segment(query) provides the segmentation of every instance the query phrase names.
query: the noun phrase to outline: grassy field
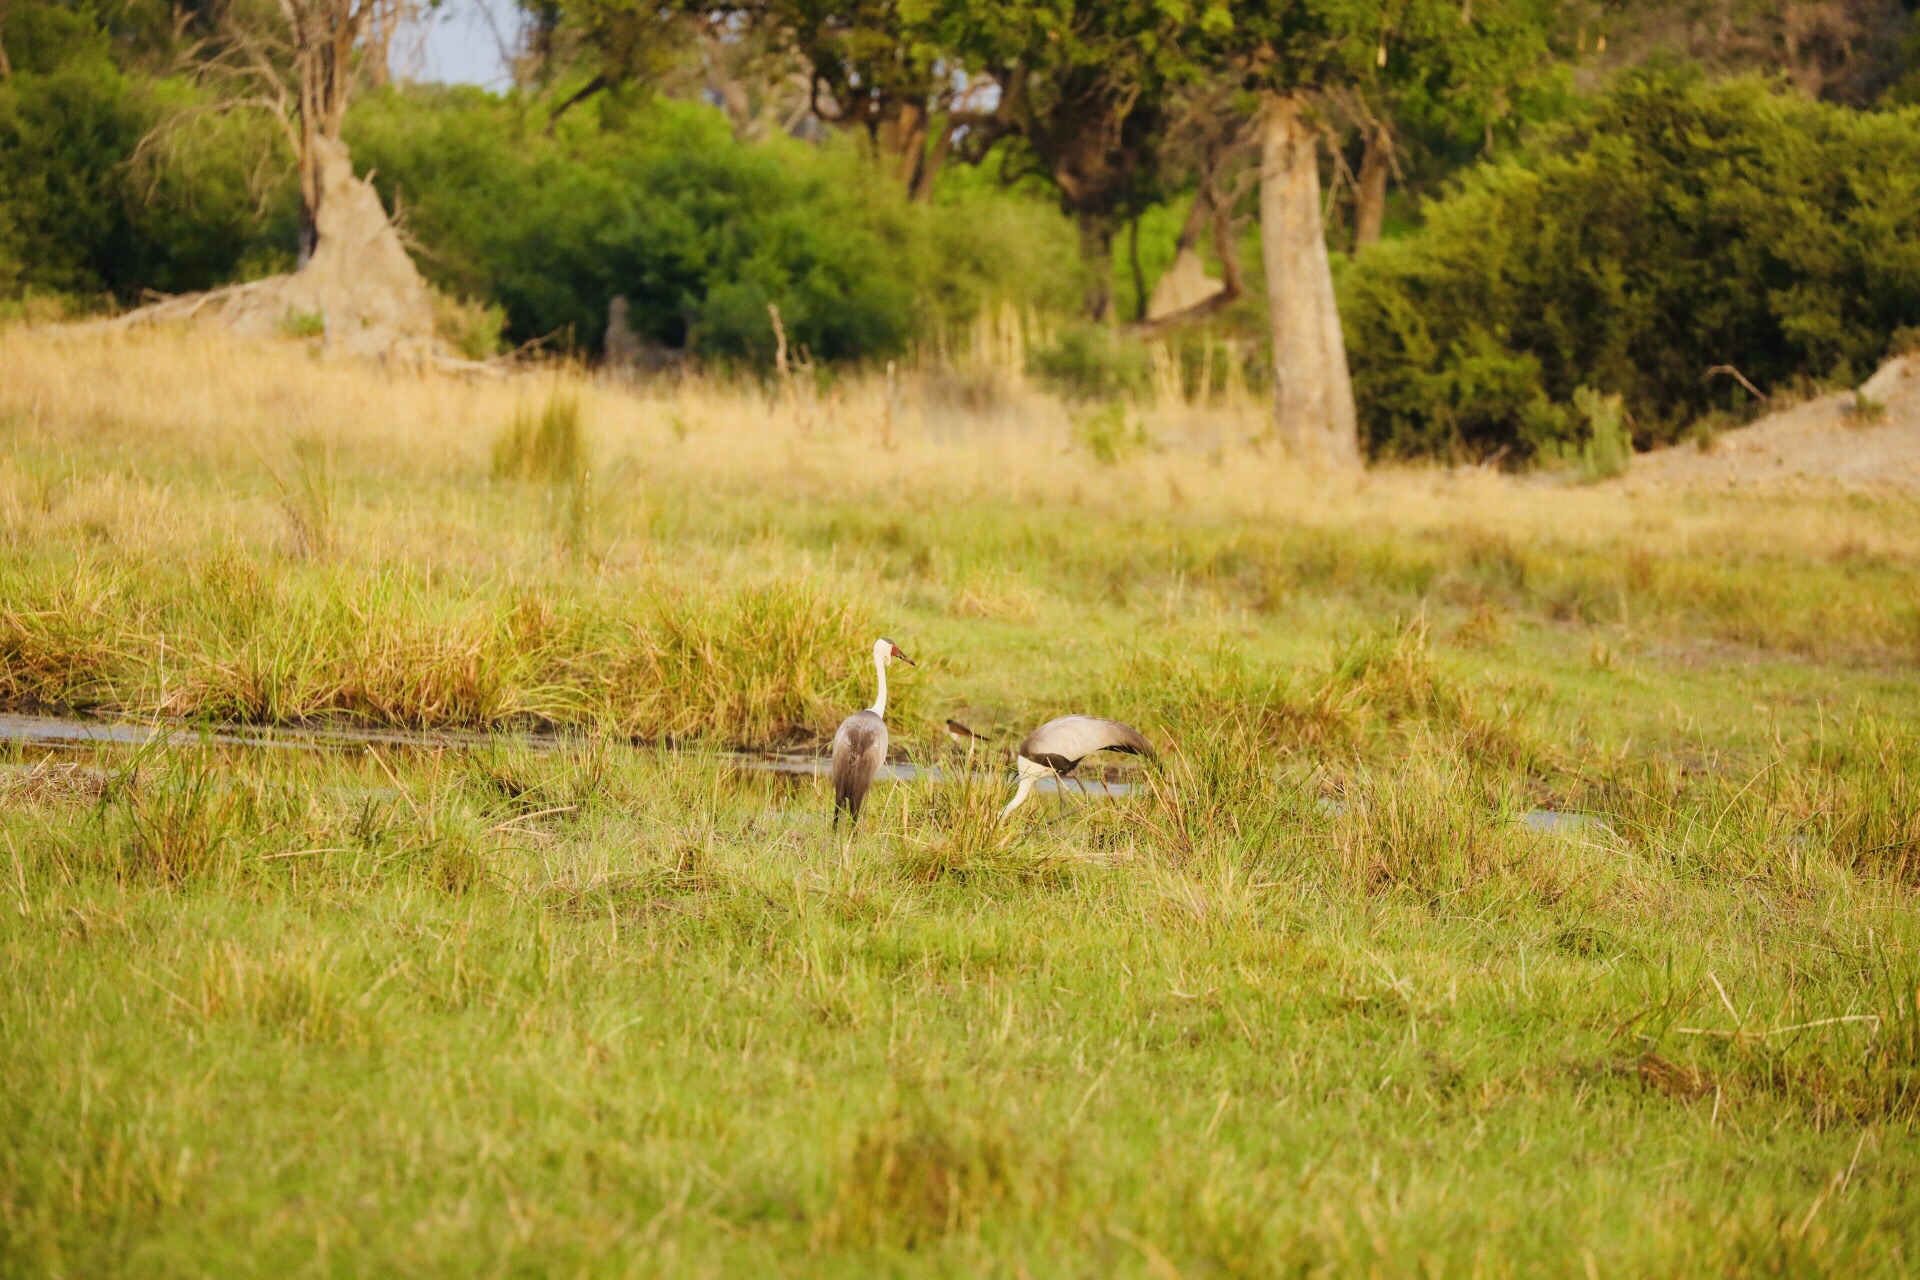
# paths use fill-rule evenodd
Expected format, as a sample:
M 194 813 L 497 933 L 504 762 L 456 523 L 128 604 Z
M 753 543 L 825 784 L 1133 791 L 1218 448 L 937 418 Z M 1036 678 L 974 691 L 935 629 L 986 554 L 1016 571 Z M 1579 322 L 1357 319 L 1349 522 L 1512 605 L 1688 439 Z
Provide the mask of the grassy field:
M 1920 506 L 1908 495 L 1623 491 L 1408 469 L 1336 484 L 1291 470 L 1243 397 L 1104 415 L 1059 406 L 986 355 L 947 371 L 760 392 L 695 382 L 637 393 L 565 373 L 467 382 L 183 335 L 40 334 L 0 331 L 0 709 L 225 722 L 566 730 L 563 749 L 298 753 L 186 748 L 14 754 L 0 770 L 0 1272 L 22 1275 L 323 1274 L 1659 1275 L 1906 1275 L 1920 1267 L 1920 686 Z M 1167 749 L 1115 800 L 1038 799 L 1003 825 L 1000 764 L 956 759 L 937 726 L 955 714 L 1008 745 L 1039 719 L 1072 710 L 1127 717 Z M 882 786 L 857 837 L 833 832 L 821 783 L 744 771 L 712 748 L 816 745 L 871 694 L 866 648 L 882 633 L 920 663 L 895 670 L 889 718 L 904 754 L 949 765 L 944 783 Z

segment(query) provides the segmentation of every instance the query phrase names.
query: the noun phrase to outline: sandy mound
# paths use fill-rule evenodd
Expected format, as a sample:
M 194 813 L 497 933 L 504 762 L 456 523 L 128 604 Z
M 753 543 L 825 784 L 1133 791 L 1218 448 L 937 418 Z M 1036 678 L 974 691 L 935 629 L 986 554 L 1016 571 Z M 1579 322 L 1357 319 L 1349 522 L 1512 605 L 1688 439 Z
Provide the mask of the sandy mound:
M 1849 488 L 1892 486 L 1920 490 L 1920 355 L 1908 355 L 1888 361 L 1859 391 L 1829 395 L 1768 416 L 1749 426 L 1719 435 L 1708 452 L 1686 445 L 1635 457 L 1629 474 L 1617 483 L 1629 488 L 1668 486 L 1758 485 L 1803 481 L 1833 481 Z M 1876 415 L 1854 413 L 1856 399 L 1882 406 Z
M 1174 264 L 1160 279 L 1153 289 L 1149 303 L 1148 320 L 1159 320 L 1198 306 L 1223 292 L 1226 287 L 1222 281 L 1209 277 L 1198 254 L 1189 246 L 1178 250 Z
M 320 138 L 322 173 L 315 253 L 299 271 L 199 294 L 171 298 L 110 321 L 113 327 L 188 321 L 220 323 L 239 333 L 262 336 L 305 331 L 317 325 L 329 348 L 360 355 L 431 356 L 436 342 L 433 294 L 403 246 L 371 184 L 354 176 L 346 147 Z

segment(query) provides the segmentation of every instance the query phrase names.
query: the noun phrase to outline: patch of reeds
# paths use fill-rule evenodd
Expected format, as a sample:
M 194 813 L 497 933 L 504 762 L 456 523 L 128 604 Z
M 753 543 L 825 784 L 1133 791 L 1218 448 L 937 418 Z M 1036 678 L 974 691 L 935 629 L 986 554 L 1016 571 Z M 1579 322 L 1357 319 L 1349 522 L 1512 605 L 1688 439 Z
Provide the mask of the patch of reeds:
M 1502 812 L 1501 798 L 1469 767 L 1423 752 L 1395 770 L 1362 770 L 1350 778 L 1327 808 L 1333 844 L 1352 882 L 1368 892 L 1401 887 L 1431 898 L 1477 888 L 1511 871 L 1526 859 L 1526 847 L 1538 838 L 1516 829 L 1510 817 Z
M 127 880 L 173 884 L 230 873 L 237 862 L 237 843 L 251 824 L 247 795 L 226 774 L 204 758 L 174 761 L 161 757 L 151 770 L 153 776 L 141 785 L 124 788 L 114 802 L 103 805 L 97 816 L 106 833 L 99 847 L 109 865 Z
M 1334 647 L 1320 668 L 1259 668 L 1233 647 L 1218 647 L 1206 654 L 1149 655 L 1136 658 L 1123 669 L 1122 688 L 1179 739 L 1207 739 L 1211 745 L 1233 739 L 1242 754 L 1272 747 L 1291 753 L 1323 751 L 1366 755 L 1410 729 L 1447 734 L 1469 755 L 1523 769 L 1548 767 L 1550 752 L 1527 730 L 1522 703 L 1477 691 L 1445 670 L 1432 650 L 1429 627 L 1423 615 L 1363 629 Z
M 640 738 L 695 738 L 747 745 L 789 742 L 829 731 L 841 713 L 869 697 L 863 659 L 874 629 L 854 608 L 831 603 L 809 582 L 708 588 L 656 579 L 618 590 L 446 589 L 430 575 L 403 567 L 317 566 L 284 573 L 229 554 L 163 572 L 104 557 L 50 576 L 0 568 L 0 706 L 265 724 L 331 721 L 371 726 L 491 728 L 545 724 L 597 729 Z M 910 708 L 913 682 L 902 680 L 896 699 Z
M 903 874 L 920 883 L 948 882 L 963 883 L 1007 879 L 1030 882 L 1063 872 L 1065 864 L 1047 849 L 1020 840 L 1020 824 L 1001 819 L 1000 810 L 1011 797 L 1002 759 L 982 753 L 979 759 L 952 759 L 942 762 L 943 779 L 917 789 L 919 794 L 901 793 L 896 811 L 901 828 L 897 844 L 897 862 Z
M 938 1106 L 919 1095 L 876 1119 L 857 1133 L 840 1174 L 832 1204 L 815 1237 L 838 1245 L 921 1249 L 953 1236 L 978 1232 L 983 1218 L 1006 1207 L 1019 1208 L 1056 1190 L 1065 1167 L 1039 1168 L 1008 1125 L 958 1108 Z
M 352 984 L 342 976 L 340 958 L 323 946 L 302 951 L 276 950 L 264 953 L 226 943 L 211 943 L 184 995 L 176 994 L 169 1008 L 202 1024 L 231 1019 L 270 1036 L 286 1038 L 298 1044 L 365 1050 L 378 1037 L 372 999 L 364 998 L 366 983 Z

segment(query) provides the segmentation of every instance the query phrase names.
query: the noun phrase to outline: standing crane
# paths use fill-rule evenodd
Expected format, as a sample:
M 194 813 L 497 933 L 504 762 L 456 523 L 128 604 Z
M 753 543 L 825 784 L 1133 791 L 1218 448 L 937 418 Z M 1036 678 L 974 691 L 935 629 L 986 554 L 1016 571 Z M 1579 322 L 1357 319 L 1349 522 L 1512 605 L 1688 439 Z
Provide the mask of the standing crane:
M 854 713 L 842 722 L 833 738 L 830 775 L 833 783 L 835 799 L 834 824 L 836 828 L 843 810 L 852 824 L 857 822 L 865 797 L 887 754 L 888 732 L 884 718 L 887 701 L 886 669 L 893 658 L 915 665 L 894 643 L 884 637 L 873 642 L 873 658 L 877 677 L 878 695 L 873 707 Z
M 1082 715 L 1071 715 L 1048 721 L 1030 734 L 1018 748 L 1015 761 L 1018 784 L 1016 794 L 1000 814 L 1004 818 L 1027 799 L 1038 779 L 1070 776 L 1084 758 L 1104 749 L 1155 759 L 1156 751 L 1140 732 L 1123 722 Z

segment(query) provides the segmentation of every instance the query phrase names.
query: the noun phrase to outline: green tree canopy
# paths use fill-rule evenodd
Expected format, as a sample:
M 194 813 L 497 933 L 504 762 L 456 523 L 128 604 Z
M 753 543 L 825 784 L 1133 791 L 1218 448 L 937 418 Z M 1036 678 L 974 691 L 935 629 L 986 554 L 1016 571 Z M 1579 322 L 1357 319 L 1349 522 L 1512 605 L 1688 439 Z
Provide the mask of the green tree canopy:
M 1513 159 L 1477 170 L 1454 195 L 1429 207 L 1425 230 L 1356 261 L 1342 289 L 1364 432 L 1374 452 L 1528 456 L 1577 436 L 1582 427 L 1566 409 L 1579 385 L 1624 395 L 1641 445 L 1671 441 L 1699 414 L 1743 409 L 1749 397 L 1730 377 L 1708 377 L 1715 366 L 1732 365 L 1766 391 L 1811 374 L 1844 385 L 1872 371 L 1899 326 L 1920 323 L 1920 112 L 1861 112 L 1812 102 L 1759 79 L 1711 83 L 1695 71 L 1632 75 L 1586 119 L 1559 129 Z

